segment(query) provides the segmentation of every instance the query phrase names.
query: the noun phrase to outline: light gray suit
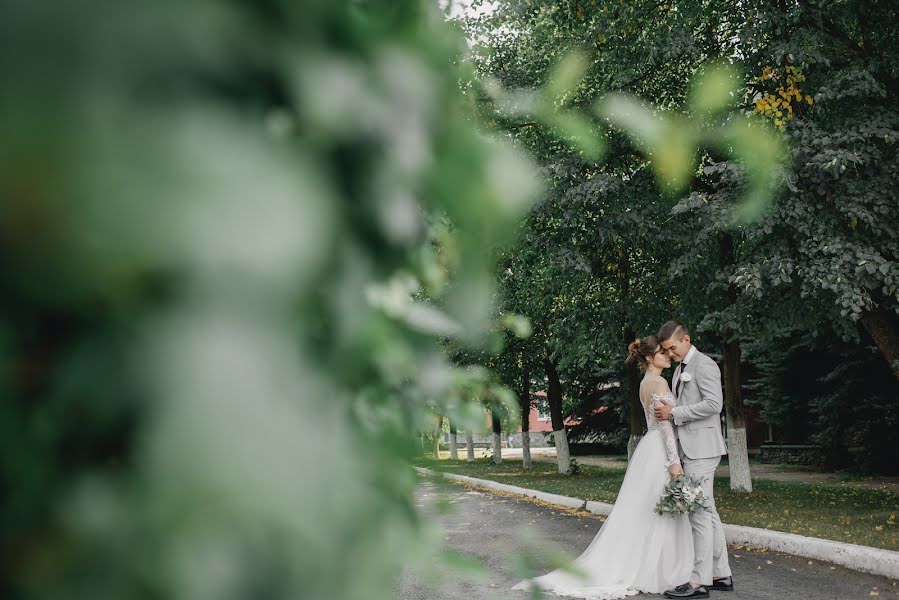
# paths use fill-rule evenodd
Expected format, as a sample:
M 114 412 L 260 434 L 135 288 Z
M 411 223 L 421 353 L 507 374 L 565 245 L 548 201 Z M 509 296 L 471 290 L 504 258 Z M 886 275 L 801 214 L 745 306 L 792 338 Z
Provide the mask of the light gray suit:
M 731 575 L 723 529 L 714 501 L 713 486 L 714 475 L 722 455 L 727 454 L 725 442 L 721 431 L 720 416 L 723 406 L 720 368 L 715 361 L 695 348 L 685 359 L 686 367 L 676 369 L 672 388 L 675 392 L 676 402 L 672 415 L 679 444 L 682 463 L 686 475 L 700 481 L 704 492 L 710 500 L 709 510 L 699 510 L 690 514 L 694 545 L 694 567 L 691 580 L 704 585 L 711 585 L 713 577 L 726 577 Z M 681 372 L 689 375 L 684 379 Z

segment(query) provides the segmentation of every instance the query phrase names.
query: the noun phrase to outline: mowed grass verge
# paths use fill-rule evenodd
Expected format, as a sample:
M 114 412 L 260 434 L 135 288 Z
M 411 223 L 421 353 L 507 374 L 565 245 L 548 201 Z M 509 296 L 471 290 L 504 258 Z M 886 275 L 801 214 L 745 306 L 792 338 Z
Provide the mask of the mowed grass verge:
M 752 494 L 741 494 L 729 490 L 729 478 L 717 477 L 715 484 L 715 496 L 720 516 L 724 522 L 785 532 L 899 551 L 899 494 L 889 491 L 849 487 L 836 484 L 816 484 L 755 480 Z M 531 471 L 522 470 L 520 461 L 505 461 L 499 465 L 480 460 L 473 462 L 420 458 L 413 463 L 418 466 L 490 480 L 511 485 L 590 500 L 614 503 L 625 474 L 624 470 L 581 465 L 579 475 L 561 475 L 554 463 L 534 462 Z

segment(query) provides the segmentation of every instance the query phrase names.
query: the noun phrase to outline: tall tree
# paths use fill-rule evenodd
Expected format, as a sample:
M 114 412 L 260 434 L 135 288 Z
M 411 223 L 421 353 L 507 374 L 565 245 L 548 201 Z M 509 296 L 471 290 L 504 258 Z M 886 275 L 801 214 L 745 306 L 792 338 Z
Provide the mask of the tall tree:
M 565 474 L 570 473 L 571 467 L 569 446 L 562 408 L 563 390 L 553 359 L 546 355 L 544 365 L 548 385 L 547 390 L 547 398 L 549 405 L 553 432 L 553 436 L 556 452 L 559 472 Z
M 503 461 L 502 452 L 502 416 L 495 410 L 490 411 L 492 435 L 493 463 L 499 464 Z
M 724 372 L 723 382 L 724 388 L 724 404 L 727 427 L 728 462 L 730 470 L 730 486 L 733 491 L 752 492 L 752 482 L 748 457 L 748 449 L 745 412 L 742 395 L 741 354 L 740 340 L 732 327 L 725 326 L 722 333 Z M 720 235 L 719 242 L 720 254 L 719 259 L 722 265 L 731 265 L 734 261 L 734 241 L 732 233 L 726 232 Z M 723 292 L 728 306 L 734 306 L 738 300 L 736 288 L 731 282 Z
M 443 432 L 444 416 L 439 416 L 437 420 L 437 427 L 433 435 L 433 456 L 435 460 L 440 460 L 440 447 L 442 439 Z
M 530 416 L 533 405 L 531 398 L 530 381 L 530 372 L 528 367 L 522 363 L 519 393 L 519 404 L 521 411 L 520 415 L 521 419 L 522 445 L 522 467 L 527 470 L 531 469 L 530 438 Z

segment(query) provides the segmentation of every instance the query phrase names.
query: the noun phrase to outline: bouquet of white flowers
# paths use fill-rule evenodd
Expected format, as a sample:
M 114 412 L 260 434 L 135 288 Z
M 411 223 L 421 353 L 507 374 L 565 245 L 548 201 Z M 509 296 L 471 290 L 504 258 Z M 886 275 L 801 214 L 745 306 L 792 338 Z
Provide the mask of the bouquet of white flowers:
M 661 496 L 656 505 L 655 510 L 658 514 L 684 514 L 692 512 L 700 508 L 708 508 L 708 499 L 705 495 L 698 481 L 688 477 L 680 475 L 666 485 Z

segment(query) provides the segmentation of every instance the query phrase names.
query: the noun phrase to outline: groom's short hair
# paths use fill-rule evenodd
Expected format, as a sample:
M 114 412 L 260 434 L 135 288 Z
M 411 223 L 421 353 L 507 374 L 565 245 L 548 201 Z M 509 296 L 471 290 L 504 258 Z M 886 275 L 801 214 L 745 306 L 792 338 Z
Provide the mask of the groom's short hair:
M 684 335 L 689 335 L 689 331 L 685 326 L 678 322 L 673 320 L 670 320 L 663 325 L 659 331 L 657 336 L 660 342 L 666 341 L 675 337 L 682 340 Z

